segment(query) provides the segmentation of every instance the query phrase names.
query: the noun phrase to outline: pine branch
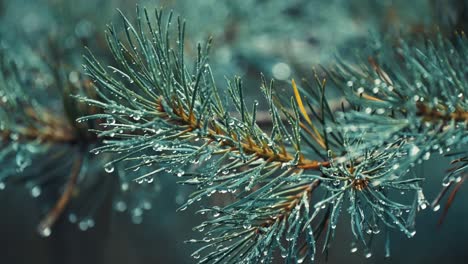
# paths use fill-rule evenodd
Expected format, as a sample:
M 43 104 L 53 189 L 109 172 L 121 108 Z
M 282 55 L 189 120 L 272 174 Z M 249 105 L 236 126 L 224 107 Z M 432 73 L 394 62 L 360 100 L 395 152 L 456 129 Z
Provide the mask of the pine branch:
M 365 133 L 366 142 L 373 145 L 392 140 L 392 138 L 404 138 L 408 139 L 407 150 L 410 155 L 407 163 L 412 164 L 420 159 L 427 160 L 433 152 L 442 154 L 453 149 L 463 149 L 467 142 L 468 108 L 465 65 L 468 48 L 468 42 L 464 34 L 459 34 L 455 46 L 449 41 L 444 39 L 440 36 L 435 42 L 427 41 L 423 44 L 411 46 L 402 40 L 394 53 L 392 48 L 384 48 L 378 52 L 376 58 L 369 58 L 369 65 L 361 65 L 360 69 L 343 63 L 336 71 L 335 80 L 342 87 L 351 103 L 356 110 L 346 114 L 342 119 L 346 131 L 353 137 L 360 137 Z
M 33 198 L 37 198 L 59 195 L 56 201 L 51 201 L 53 205 L 38 225 L 37 230 L 41 236 L 50 236 L 56 221 L 67 213 L 70 222 L 77 223 L 80 229 L 84 230 L 94 225 L 92 218 L 96 208 L 102 204 L 102 197 L 110 193 L 110 186 L 117 186 L 106 180 L 101 180 L 102 160 L 91 161 L 89 150 L 100 144 L 101 139 L 96 138 L 94 133 L 88 133 L 88 129 L 97 126 L 97 122 L 90 122 L 75 124 L 73 119 L 84 114 L 97 114 L 96 108 L 79 104 L 67 95 L 72 89 L 95 99 L 88 85 L 89 80 L 83 78 L 75 71 L 71 82 L 58 80 L 62 69 L 52 68 L 39 58 L 29 57 L 31 63 L 18 63 L 23 55 L 32 56 L 26 48 L 21 54 L 16 54 L 10 49 L 1 47 L 0 55 L 0 161 L 3 166 L 0 176 L 0 191 L 12 184 L 27 188 Z M 129 203 L 128 210 L 133 214 L 135 207 L 151 208 L 148 197 L 155 195 L 141 186 L 137 196 L 125 194 L 133 187 L 125 176 L 118 172 L 120 177 L 105 177 L 109 180 L 119 182 L 117 192 L 111 191 L 122 197 L 114 203 Z M 41 78 L 55 82 L 49 83 L 41 82 Z M 59 88 L 59 94 L 49 90 Z
M 52 231 L 52 227 L 57 220 L 62 214 L 70 200 L 75 189 L 82 164 L 82 158 L 78 157 L 74 162 L 71 169 L 71 173 L 68 180 L 63 193 L 61 197 L 57 201 L 53 208 L 44 218 L 38 225 L 38 232 L 43 236 L 49 236 Z
M 100 100 L 78 97 L 84 102 L 103 109 L 103 114 L 82 117 L 78 121 L 104 118 L 103 129 L 97 132 L 99 137 L 106 137 L 105 144 L 94 152 L 120 152 L 119 157 L 107 164 L 105 168 L 112 168 L 114 164 L 123 160 L 134 163 L 128 169 L 138 170 L 141 166 L 155 166 L 160 167 L 135 178 L 136 182 L 152 181 L 153 176 L 164 170 L 186 179 L 183 183 L 196 185 L 198 189 L 180 210 L 200 199 L 215 193 L 235 193 L 238 201 L 223 208 L 213 209 L 218 214 L 229 215 L 233 219 L 219 218 L 215 221 L 234 224 L 230 233 L 223 232 L 214 240 L 225 241 L 226 236 L 234 235 L 234 230 L 242 230 L 247 217 L 256 223 L 255 228 L 239 237 L 240 241 L 256 236 L 257 246 L 265 242 L 265 233 L 272 235 L 276 232 L 277 224 L 273 224 L 272 219 L 280 219 L 285 223 L 297 218 L 304 213 L 300 209 L 309 206 L 308 196 L 318 185 L 319 181 L 315 175 L 304 175 L 305 170 L 317 171 L 330 164 L 327 160 L 320 161 L 307 158 L 313 151 L 326 158 L 327 137 L 321 133 L 325 128 L 325 120 L 332 114 L 324 96 L 324 82 L 320 82 L 320 91 L 311 93 L 322 102 L 323 112 L 320 117 L 320 124 L 313 124 L 306 111 L 297 86 L 293 84 L 295 99 L 288 100 L 290 108 L 286 108 L 275 94 L 272 85 L 264 80 L 261 88 L 268 102 L 272 123 L 272 131 L 269 137 L 256 122 L 256 102 L 250 111 L 244 103 L 242 83 L 239 78 L 229 81 L 227 90 L 232 106 L 237 110 L 239 118 L 232 116 L 228 105 L 214 83 L 207 57 L 210 46 L 210 41 L 203 49 L 200 44 L 193 68 L 187 67 L 184 55 L 184 24 L 179 18 L 177 39 L 172 39 L 170 33 L 172 14 L 168 15 L 165 23 L 161 11 L 156 11 L 156 26 L 151 25 L 148 13 L 144 9 L 142 19 L 138 10 L 136 27 L 122 15 L 127 41 L 126 45 L 119 40 L 115 28 L 109 26 L 107 40 L 118 65 L 106 67 L 114 71 L 114 76 L 91 55 L 87 59 L 86 70 L 97 83 L 96 90 Z M 259 260 L 258 249 L 245 251 L 249 258 Z M 301 146 L 301 139 L 307 139 L 308 150 Z M 311 111 L 318 112 L 309 105 L 313 102 L 312 98 L 306 100 Z M 217 223 L 208 233 L 217 233 Z M 290 248 L 292 258 L 297 257 L 293 253 L 297 245 Z M 302 124 L 301 115 L 308 122 Z M 295 232 L 307 226 L 300 227 L 300 222 Z M 146 22 L 147 28 L 143 30 L 143 22 Z M 123 78 L 114 77 L 117 73 Z M 334 145 L 340 145 L 333 139 Z M 314 242 L 313 235 L 309 240 Z
M 338 120 L 325 94 L 326 82 L 316 75 L 314 86 L 304 79 L 302 87 L 291 81 L 293 95 L 275 93 L 272 83 L 263 82 L 261 88 L 267 101 L 272 125 L 271 134 L 267 135 L 257 122 L 257 102 L 249 109 L 245 104 L 242 83 L 238 77 L 228 82 L 227 96 L 219 92 L 208 62 L 209 42 L 203 47 L 198 45 L 193 67 L 188 67 L 184 52 L 185 23 L 177 19 L 177 38 L 173 39 L 171 33 L 172 12 L 164 21 L 162 11 L 155 11 L 156 24 L 152 25 L 146 8 L 141 15 L 137 8 L 137 21 L 135 27 L 122 15 L 127 43 L 121 41 L 114 26 L 109 26 L 107 40 L 117 65 L 104 68 L 92 54 L 87 57 L 86 70 L 96 82 L 97 99 L 78 97 L 81 101 L 102 109 L 104 113 L 79 118 L 78 121 L 97 119 L 104 120 L 101 129 L 95 131 L 105 144 L 93 151 L 118 153 L 117 157 L 105 166 L 110 170 L 118 162 L 127 161 L 129 169 L 137 170 L 143 166 L 151 166 L 152 170 L 134 179 L 138 182 L 152 181 L 153 177 L 163 171 L 185 178 L 180 183 L 195 185 L 198 189 L 179 210 L 215 193 L 233 193 L 237 201 L 222 207 L 203 209 L 199 213 L 210 212 L 212 218 L 196 228 L 207 236 L 203 239 L 190 242 L 207 243 L 192 255 L 202 262 L 270 261 L 276 249 L 291 261 L 302 262 L 306 258 L 313 260 L 315 255 L 315 242 L 321 234 L 325 234 L 324 251 L 328 250 L 344 202 L 348 200 L 353 236 L 364 246 L 367 256 L 371 256 L 368 239 L 380 232 L 380 224 L 386 229 L 399 229 L 409 237 L 413 237 L 416 211 L 427 208 L 428 204 L 419 185 L 422 180 L 407 173 L 414 150 L 415 138 L 407 136 L 391 137 L 403 129 L 416 129 L 407 122 L 410 117 L 420 122 L 463 121 L 464 110 L 447 113 L 420 107 L 402 100 L 403 93 L 393 88 L 389 93 L 373 95 L 347 93 L 351 106 L 357 110 Z M 340 69 L 342 75 L 358 76 L 378 75 L 380 85 L 384 79 L 387 86 L 394 81 L 376 64 L 367 72 L 357 71 L 344 63 Z M 346 128 L 361 124 L 359 118 L 374 125 L 380 131 L 389 126 L 396 126 L 381 136 L 360 138 L 369 126 L 363 126 L 360 130 Z M 358 111 L 362 104 L 397 109 L 398 113 L 385 116 L 386 110 L 378 116 L 371 111 Z M 403 204 L 394 199 L 403 189 L 415 194 L 412 204 Z M 318 189 L 325 196 L 319 201 L 312 204 L 311 197 Z M 337 81 L 343 78 L 339 75 L 334 75 Z M 319 156 L 319 161 L 308 157 Z M 238 113 L 232 114 L 231 107 Z
M 39 234 L 50 236 L 53 225 L 71 204 L 77 189 L 93 202 L 82 205 L 88 215 L 97 208 L 113 181 L 118 181 L 121 195 L 131 195 L 128 178 L 137 183 L 152 183 L 153 177 L 168 173 L 178 176 L 181 184 L 193 185 L 196 189 L 179 211 L 217 193 L 235 200 L 227 204 L 201 209 L 199 213 L 208 215 L 207 220 L 195 228 L 205 237 L 188 241 L 203 244 L 193 255 L 201 263 L 272 262 L 276 251 L 288 262 L 314 261 L 319 239 L 323 238 L 322 252 L 328 253 L 343 207 L 350 214 L 353 239 L 352 253 L 363 246 L 365 256 L 370 257 L 373 237 L 384 230 L 386 256 L 390 255 L 390 229 L 397 229 L 409 237 L 415 236 L 415 214 L 429 206 L 421 186 L 424 175 L 414 175 L 412 168 L 437 153 L 452 157 L 452 166 L 442 180 L 444 187 L 431 205 L 436 212 L 445 195 L 450 194 L 439 221 L 444 219 L 467 174 L 468 104 L 466 97 L 468 42 L 463 32 L 453 42 L 439 37 L 433 42 L 400 42 L 394 47 L 385 46 L 372 54 L 363 65 L 341 61 L 329 76 L 344 92 L 346 102 L 337 103 L 326 97 L 326 81 L 314 71 L 313 82 L 291 80 L 291 91 L 279 92 L 263 78 L 260 86 L 268 105 L 268 122 L 257 111 L 258 103 L 246 106 L 243 84 L 239 76 L 227 81 L 226 89 L 218 89 L 209 60 L 211 41 L 196 47 L 193 60 L 186 55 L 185 22 L 178 18 L 174 31 L 172 13 L 165 15 L 157 9 L 152 19 L 148 11 L 137 9 L 137 20 L 133 25 L 122 13 L 123 32 L 111 24 L 106 34 L 114 65 L 105 67 L 91 52 L 85 58 L 85 69 L 96 84 L 89 87 L 75 76 L 69 81 L 62 81 L 63 69 L 55 69 L 67 49 L 51 45 L 56 62 L 48 63 L 63 99 L 63 116 L 55 113 L 58 107 L 39 102 L 32 86 L 30 73 L 16 68 L 0 53 L 0 161 L 7 166 L 0 172 L 0 189 L 5 188 L 4 181 L 25 182 L 36 198 L 52 179 L 63 177 L 65 189 L 38 227 Z M 141 222 L 142 209 L 151 208 L 149 203 L 130 210 L 135 223 Z M 74 96 L 88 105 L 77 105 L 68 96 L 71 82 L 80 87 Z M 94 34 L 92 30 L 78 27 L 74 31 L 84 41 Z M 94 177 L 100 166 L 119 177 Z M 109 154 L 91 163 L 92 158 L 84 154 L 91 149 L 94 154 L 104 152 Z M 94 225 L 92 219 L 80 219 L 79 228 L 84 230 Z M 126 204 L 122 201 L 115 204 L 118 211 L 126 211 Z M 296 11 L 296 5 L 285 4 L 287 13 Z M 79 219 L 73 213 L 69 220 L 75 223 Z M 143 189 L 133 192 L 139 196 Z M 95 187 L 107 189 L 95 191 Z

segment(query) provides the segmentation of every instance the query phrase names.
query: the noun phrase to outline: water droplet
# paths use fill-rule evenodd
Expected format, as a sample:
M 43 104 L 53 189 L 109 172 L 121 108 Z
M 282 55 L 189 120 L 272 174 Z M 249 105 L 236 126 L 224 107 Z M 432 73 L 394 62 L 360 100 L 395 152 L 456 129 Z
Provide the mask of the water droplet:
M 86 231 L 88 229 L 88 225 L 87 221 L 83 220 L 79 222 L 78 226 L 81 231 Z
M 285 63 L 281 62 L 274 64 L 272 68 L 272 73 L 275 79 L 284 80 L 288 79 L 291 74 L 291 69 L 289 65 Z
M 141 224 L 143 220 L 143 217 L 141 216 L 136 215 L 132 215 L 131 219 L 133 224 Z
M 117 203 L 116 201 L 115 208 L 118 212 L 124 212 L 127 208 L 127 206 L 125 202 L 123 201 L 118 201 Z
M 106 121 L 108 124 L 115 124 L 116 120 L 112 117 L 108 117 Z
M 39 230 L 38 229 L 40 235 L 44 237 L 48 237 L 50 236 L 52 231 L 50 227 L 46 226 L 48 227 L 40 227 Z
M 145 180 L 146 179 L 140 178 L 135 180 L 138 184 L 142 184 Z
M 420 151 L 420 149 L 415 145 L 413 145 L 410 150 L 410 155 L 412 156 L 416 156 Z
M 39 196 L 40 196 L 41 192 L 41 188 L 38 186 L 33 186 L 35 187 L 31 188 L 31 196 L 35 198 Z
M 142 205 L 143 209 L 148 210 L 150 210 L 152 208 L 152 204 L 148 201 L 144 201 Z
M 427 204 L 424 202 L 425 203 L 421 203 L 420 206 L 421 209 L 424 210 L 427 208 Z
M 429 160 L 429 159 L 431 155 L 431 153 L 430 152 L 426 152 L 423 156 L 422 159 L 425 160 Z
M 94 227 L 95 223 L 93 219 L 89 218 L 86 220 L 86 221 L 89 228 L 90 228 Z
M 70 213 L 68 217 L 69 222 L 72 223 L 76 223 L 78 219 L 76 215 L 72 213 Z
M 286 250 L 282 250 L 281 255 L 282 258 L 286 258 L 288 256 L 288 252 Z
M 112 163 L 107 163 L 104 168 L 107 173 L 112 173 L 114 171 L 114 167 Z

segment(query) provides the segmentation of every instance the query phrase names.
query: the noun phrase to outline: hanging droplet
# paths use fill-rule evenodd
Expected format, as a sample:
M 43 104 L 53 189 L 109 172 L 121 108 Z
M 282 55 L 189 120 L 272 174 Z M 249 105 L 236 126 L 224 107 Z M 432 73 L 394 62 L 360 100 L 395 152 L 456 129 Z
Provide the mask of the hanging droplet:
M 104 168 L 107 173 L 112 173 L 114 171 L 114 167 L 112 163 L 107 163 Z
M 417 201 L 420 209 L 423 210 L 427 208 L 428 204 L 427 200 L 426 200 L 422 190 L 418 190 L 417 193 Z
M 43 227 L 39 227 L 38 231 L 40 235 L 44 237 L 48 237 L 50 236 L 52 231 L 50 227 L 46 226 L 41 226 Z
M 112 117 L 108 117 L 106 121 L 108 124 L 115 124 L 116 120 Z
M 370 250 L 367 249 L 365 255 L 364 254 L 365 258 L 371 258 L 372 256 L 372 252 L 371 254 Z

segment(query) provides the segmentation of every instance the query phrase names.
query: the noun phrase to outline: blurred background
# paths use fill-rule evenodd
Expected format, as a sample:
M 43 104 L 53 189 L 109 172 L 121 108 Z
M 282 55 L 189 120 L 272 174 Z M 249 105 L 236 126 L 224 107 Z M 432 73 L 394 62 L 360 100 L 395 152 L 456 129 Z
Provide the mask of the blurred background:
M 333 65 L 337 54 L 346 59 L 357 53 L 369 52 L 377 42 L 369 41 L 375 38 L 391 41 L 401 37 L 410 39 L 423 35 L 430 39 L 436 30 L 449 37 L 456 31 L 465 29 L 468 22 L 468 1 L 464 0 L 327 0 L 241 0 L 149 0 L 145 1 L 123 0 L 0 0 L 0 47 L 8 51 L 22 70 L 36 73 L 32 84 L 40 83 L 45 89 L 31 90 L 38 101 L 44 102 L 57 112 L 63 111 L 61 92 L 55 92 L 82 75 L 84 46 L 88 46 L 101 61 L 112 61 L 106 45 L 104 30 L 109 23 L 122 23 L 117 14 L 118 7 L 132 22 L 137 4 L 151 10 L 157 7 L 169 9 L 186 19 L 188 56 L 196 50 L 190 48 L 212 36 L 214 41 L 210 62 L 220 87 L 225 83 L 225 77 L 242 76 L 249 99 L 262 101 L 259 89 L 260 73 L 277 80 L 279 88 L 289 89 L 286 81 L 292 78 L 311 77 L 313 67 Z M 125 182 L 111 180 L 120 173 L 104 173 L 102 164 L 90 158 L 90 169 L 85 172 L 93 176 L 83 189 L 100 195 L 89 195 L 85 201 L 76 198 L 58 220 L 50 236 L 42 238 L 37 231 L 37 225 L 58 198 L 61 189 L 33 189 L 29 179 L 16 184 L 0 185 L 0 263 L 195 263 L 190 257 L 194 247 L 183 242 L 197 235 L 191 228 L 204 219 L 194 213 L 199 205 L 182 212 L 175 211 L 186 199 L 191 190 L 176 184 L 174 179 L 162 175 L 143 190 L 136 186 L 124 187 Z M 440 212 L 424 211 L 418 215 L 416 237 L 409 239 L 395 231 L 392 238 L 392 258 L 384 259 L 383 241 L 375 241 L 373 255 L 370 259 L 363 258 L 363 252 L 351 253 L 349 222 L 343 217 L 327 263 L 455 263 L 467 263 L 468 227 L 468 210 L 463 202 L 468 199 L 467 187 L 463 185 L 443 225 L 438 228 L 437 223 Z M 425 178 L 426 197 L 434 199 L 441 187 L 440 183 L 448 162 L 436 156 L 418 169 Z M 37 154 L 28 167 L 31 177 L 45 177 L 49 172 L 34 166 L 46 157 Z M 318 263 L 326 262 L 324 256 L 319 256 Z

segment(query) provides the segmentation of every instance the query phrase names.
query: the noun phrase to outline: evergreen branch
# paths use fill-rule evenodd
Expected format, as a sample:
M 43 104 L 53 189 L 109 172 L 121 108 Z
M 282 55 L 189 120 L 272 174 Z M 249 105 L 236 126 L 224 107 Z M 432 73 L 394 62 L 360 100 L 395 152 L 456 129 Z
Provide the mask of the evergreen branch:
M 89 163 L 88 152 L 102 141 L 86 130 L 98 126 L 98 122 L 87 122 L 82 125 L 69 121 L 87 113 L 99 115 L 95 108 L 80 104 L 69 97 L 70 90 L 79 91 L 91 98 L 95 97 L 87 84 L 89 80 L 83 78 L 76 72 L 72 72 L 70 82 L 59 80 L 62 69 L 50 67 L 42 60 L 31 56 L 31 63 L 21 63 L 21 55 L 30 55 L 25 48 L 21 54 L 11 55 L 11 50 L 1 48 L 0 53 L 0 160 L 4 166 L 0 174 L 0 190 L 14 184 L 26 187 L 33 198 L 48 197 L 51 190 L 55 195 L 57 187 L 64 188 L 57 200 L 52 202 L 54 206 L 47 213 L 38 225 L 37 230 L 41 236 L 49 236 L 57 220 L 65 215 L 66 210 L 71 212 L 68 216 L 70 222 L 77 223 L 80 229 L 84 230 L 94 225 L 92 215 L 98 206 L 102 206 L 103 198 L 109 194 L 109 186 L 115 187 L 109 180 L 120 182 L 117 194 L 123 193 L 120 203 L 132 199 L 140 200 L 133 207 L 151 208 L 151 204 L 147 200 L 148 195 L 155 195 L 140 188 L 138 195 L 125 195 L 131 186 L 124 177 L 97 177 L 102 170 L 102 161 L 98 160 Z M 59 93 L 51 93 L 50 88 L 60 88 Z M 43 83 L 43 79 L 54 81 L 50 83 Z M 128 208 L 133 213 L 136 208 Z
M 3 49 L 0 53 L 0 61 L 1 65 L 0 80 L 3 84 L 0 90 L 0 95 L 2 99 L 0 103 L 0 115 L 2 122 L 0 125 L 0 139 L 6 145 L 11 138 L 15 141 L 31 141 L 36 140 L 46 142 L 52 142 L 63 143 L 76 141 L 76 136 L 67 120 L 53 114 L 39 105 L 26 94 L 23 89 L 28 85 L 21 77 L 15 63 L 9 61 Z
M 342 88 L 355 110 L 342 117 L 343 129 L 353 136 L 360 137 L 365 133 L 366 142 L 370 145 L 374 145 L 384 142 L 388 142 L 395 138 L 408 138 L 409 165 L 420 159 L 427 160 L 433 152 L 448 152 L 453 148 L 462 148 L 466 145 L 468 136 L 468 101 L 466 97 L 467 89 L 466 82 L 468 81 L 465 69 L 468 47 L 468 43 L 465 34 L 457 35 L 456 47 L 449 41 L 439 36 L 435 43 L 428 41 L 423 45 L 410 45 L 402 40 L 395 52 L 388 52 L 389 48 L 378 51 L 377 56 L 369 59 L 369 65 L 363 65 L 359 68 L 342 63 L 337 69 L 334 79 Z
M 442 214 L 439 219 L 438 224 L 439 226 L 442 225 L 454 200 L 456 195 L 467 176 L 466 173 L 464 176 L 463 174 L 458 182 L 454 184 L 455 186 L 449 196 L 445 206 L 444 207 Z M 452 185 L 452 183 L 449 184 Z
M 144 10 L 148 33 L 142 29 L 142 20 L 137 10 L 136 29 L 123 17 L 129 49 L 120 41 L 113 26 L 109 27 L 108 42 L 118 66 L 107 67 L 123 78 L 114 78 L 91 54 L 87 59 L 86 70 L 98 84 L 96 88 L 99 100 L 79 97 L 83 102 L 103 109 L 103 114 L 83 117 L 77 120 L 104 119 L 104 129 L 97 131 L 99 137 L 105 137 L 104 144 L 94 152 L 114 152 L 125 153 L 107 164 L 105 168 L 111 168 L 116 163 L 124 160 L 135 163 L 129 168 L 137 170 L 142 166 L 156 165 L 160 168 L 136 178 L 137 182 L 151 181 L 161 170 L 188 178 L 184 183 L 197 185 L 198 189 L 180 210 L 205 196 L 210 196 L 216 192 L 224 193 L 241 191 L 237 194 L 238 201 L 216 211 L 224 212 L 234 218 L 214 220 L 235 224 L 233 230 L 243 229 L 240 219 L 247 217 L 243 212 L 251 212 L 251 218 L 255 218 L 254 211 L 261 212 L 257 220 L 257 229 L 244 234 L 248 237 L 257 237 L 257 246 L 265 242 L 263 232 L 267 232 L 270 238 L 276 232 L 271 219 L 281 219 L 283 223 L 302 218 L 303 212 L 295 207 L 308 207 L 308 196 L 320 181 L 315 175 L 302 175 L 305 170 L 317 171 L 330 164 L 327 160 L 321 161 L 308 159 L 305 155 L 321 149 L 318 153 L 322 156 L 328 143 L 316 125 L 308 124 L 316 137 L 308 141 L 311 150 L 303 150 L 300 140 L 308 137 L 303 133 L 306 126 L 300 121 L 299 106 L 303 115 L 305 111 L 296 84 L 292 87 L 297 94 L 290 104 L 291 110 L 284 107 L 274 93 L 273 86 L 264 80 L 261 88 L 268 102 L 273 127 L 270 137 L 261 129 L 254 118 L 256 114 L 256 103 L 250 112 L 244 102 L 242 83 L 238 77 L 228 83 L 228 94 L 232 104 L 239 114 L 240 119 L 233 117 L 228 110 L 228 106 L 216 88 L 207 59 L 210 42 L 203 48 L 198 44 L 197 57 L 192 70 L 182 63 L 187 63 L 182 57 L 184 40 L 179 38 L 185 33 L 179 32 L 173 49 L 169 26 L 173 15 L 167 15 L 166 29 L 160 30 L 164 24 L 161 11 L 156 11 L 156 27 L 152 26 L 146 10 Z M 260 259 L 251 248 L 245 252 L 252 259 Z M 296 222 L 294 229 L 296 233 L 306 227 Z M 321 115 L 320 127 L 325 127 L 325 116 Z M 318 97 L 324 101 L 323 85 Z M 178 30 L 185 28 L 179 20 Z M 216 234 L 216 224 L 210 233 Z M 244 236 L 239 243 L 246 245 Z M 291 252 L 295 251 L 296 245 L 291 245 Z M 291 130 L 287 127 L 284 120 L 291 125 Z
M 102 87 L 118 96 L 123 105 L 118 105 L 105 93 L 97 91 L 106 103 L 81 97 L 84 102 L 103 108 L 107 114 L 79 118 L 79 121 L 107 117 L 108 121 L 105 125 L 113 128 L 103 131 L 98 135 L 119 138 L 124 140 L 106 140 L 107 146 L 102 147 L 99 151 L 130 151 L 158 146 L 156 142 L 161 140 L 165 144 L 171 144 L 168 140 L 183 139 L 182 143 L 203 138 L 207 144 L 193 148 L 194 153 L 184 153 L 185 156 L 206 151 L 212 146 L 216 147 L 217 154 L 227 151 L 236 153 L 244 160 L 250 154 L 272 163 L 292 163 L 300 169 L 319 169 L 322 163 L 318 161 L 301 158 L 296 161 L 295 154 L 287 152 L 283 139 L 294 140 L 283 124 L 275 107 L 271 104 L 274 122 L 274 136 L 278 139 L 268 138 L 252 118 L 253 113 L 249 113 L 243 103 L 241 83 L 238 78 L 228 85 L 233 104 L 241 114 L 241 120 L 231 117 L 224 107 L 212 78 L 206 55 L 198 45 L 198 55 L 192 75 L 186 66 L 179 63 L 183 60 L 171 49 L 169 41 L 169 32 L 150 32 L 155 40 L 165 40 L 162 42 L 156 41 L 153 45 L 147 44 L 147 40 L 140 26 L 141 22 L 138 16 L 138 32 L 124 19 L 127 29 L 126 33 L 131 46 L 133 41 L 140 44 L 129 50 L 119 41 L 113 29 L 109 29 L 108 39 L 110 47 L 121 47 L 112 49 L 121 68 L 127 69 L 129 74 L 112 67 L 115 72 L 119 72 L 130 84 L 137 84 L 136 91 L 128 89 L 119 81 L 110 76 L 99 63 L 91 58 L 87 58 L 89 74 L 100 83 Z M 134 139 L 138 129 L 148 136 L 145 140 Z M 161 28 L 161 12 L 156 12 L 158 28 Z M 265 92 L 269 94 L 269 100 L 273 102 L 271 88 L 264 87 Z M 139 71 L 133 68 L 134 62 L 145 62 L 143 65 L 138 64 Z M 145 9 L 145 15 L 149 30 L 152 29 Z M 150 96 L 149 100 L 143 97 L 140 92 Z M 192 79 L 192 83 L 184 83 L 187 79 Z M 209 42 L 204 50 L 209 51 Z M 166 25 L 170 25 L 170 14 Z M 131 146 L 138 141 L 141 145 Z M 172 57 L 164 52 L 173 53 Z M 184 42 L 178 38 L 177 43 Z M 171 149 L 176 153 L 178 149 Z M 178 49 L 183 50 L 179 45 Z
M 80 172 L 82 164 L 82 157 L 78 157 L 74 162 L 71 168 L 71 172 L 63 193 L 54 206 L 38 225 L 38 232 L 43 236 L 49 236 L 52 231 L 52 227 L 57 220 L 62 214 L 70 200 L 74 192 Z
M 192 255 L 197 259 L 205 252 L 200 262 L 222 262 L 271 260 L 273 250 L 279 249 L 292 261 L 302 262 L 307 256 L 313 260 L 315 253 L 315 242 L 320 234 L 325 233 L 324 250 L 328 250 L 344 201 L 348 200 L 351 225 L 355 239 L 360 241 L 370 256 L 370 250 L 367 238 L 380 231 L 378 225 L 402 230 L 409 237 L 413 237 L 416 211 L 428 207 L 419 183 L 422 179 L 412 177 L 405 179 L 410 162 L 400 163 L 415 151 L 407 147 L 414 145 L 414 138 L 402 137 L 392 141 L 386 135 L 412 127 L 408 125 L 409 104 L 403 104 L 394 97 L 360 96 L 356 101 L 360 100 L 398 109 L 400 120 L 391 115 L 382 117 L 356 111 L 345 116 L 357 121 L 359 117 L 396 127 L 379 138 L 379 142 L 356 138 L 356 129 L 350 131 L 342 121 L 335 118 L 330 102 L 325 95 L 325 81 L 315 76 L 316 86 L 304 81 L 305 89 L 292 82 L 293 97 L 277 96 L 272 85 L 263 80 L 261 88 L 267 101 L 272 124 L 271 132 L 268 136 L 256 121 L 256 102 L 250 112 L 246 105 L 240 78 L 228 82 L 227 94 L 231 104 L 219 92 L 214 81 L 208 61 L 209 41 L 205 47 L 198 45 L 193 69 L 186 66 L 183 39 L 185 24 L 178 19 L 178 38 L 174 41 L 170 35 L 171 13 L 164 23 L 162 11 L 156 11 L 156 25 L 153 27 L 145 8 L 143 21 L 137 8 L 136 29 L 122 14 L 127 44 L 120 40 L 113 26 L 109 27 L 107 39 L 117 65 L 107 67 L 116 74 L 109 73 L 90 53 L 85 68 L 97 84 L 98 99 L 78 97 L 84 102 L 102 109 L 103 114 L 81 117 L 78 121 L 94 119 L 104 120 L 102 129 L 96 130 L 104 145 L 97 148 L 95 152 L 119 152 L 119 156 L 105 166 L 109 170 L 119 161 L 134 163 L 127 168 L 137 170 L 144 165 L 158 167 L 136 178 L 136 182 L 152 181 L 152 177 L 163 171 L 185 178 L 181 183 L 195 185 L 198 189 L 179 210 L 215 193 L 235 193 L 236 201 L 223 207 L 204 208 L 200 213 L 211 212 L 213 217 L 196 228 L 201 231 L 207 229 L 205 239 L 191 241 L 208 243 Z M 407 190 L 415 193 L 413 203 L 408 205 L 392 200 L 388 194 L 394 190 Z M 321 185 L 325 197 L 310 208 L 311 195 Z M 392 82 L 388 74 L 378 68 L 383 79 Z M 420 110 L 412 116 L 428 116 L 429 112 Z M 464 117 L 463 113 L 455 112 L 453 121 Z M 314 154 L 321 156 L 321 161 L 307 158 Z M 237 110 L 237 116 L 229 111 L 230 106 Z M 323 218 L 314 228 L 320 214 Z M 358 105 L 351 97 L 352 106 Z M 305 238 L 308 246 L 300 243 Z M 141 28 L 146 21 L 147 29 Z M 395 92 L 397 98 L 403 94 Z M 440 116 L 431 113 L 432 118 Z

